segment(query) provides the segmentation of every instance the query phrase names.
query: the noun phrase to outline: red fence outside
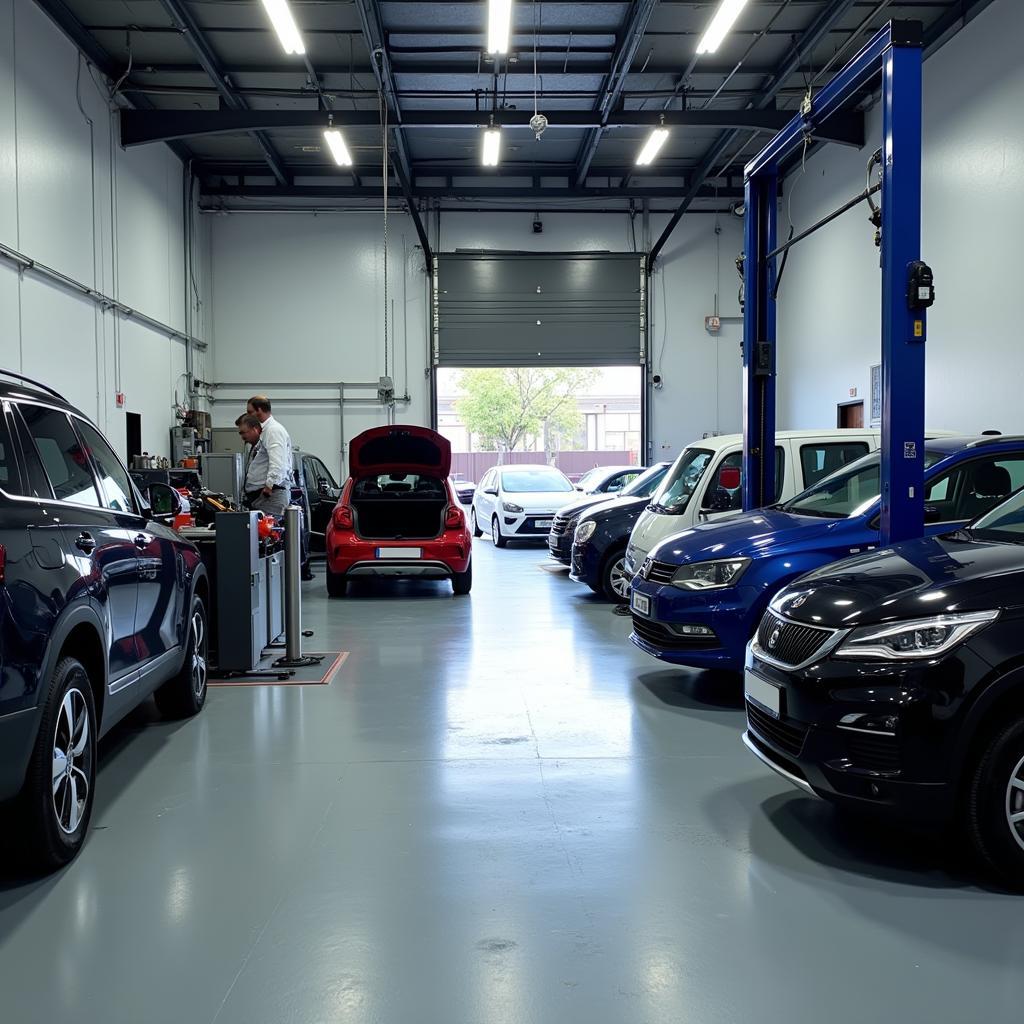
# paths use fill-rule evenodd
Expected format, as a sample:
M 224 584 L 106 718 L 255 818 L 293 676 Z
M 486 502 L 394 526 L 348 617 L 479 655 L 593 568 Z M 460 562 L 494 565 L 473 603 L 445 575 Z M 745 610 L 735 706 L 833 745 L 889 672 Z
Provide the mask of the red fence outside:
M 555 454 L 554 464 L 574 482 L 587 471 L 598 466 L 625 465 L 637 465 L 637 456 L 635 452 L 617 451 L 568 451 Z M 478 482 L 488 470 L 498 464 L 498 452 L 478 452 L 474 453 L 452 452 L 452 478 Z M 547 461 L 543 452 L 512 452 L 502 454 L 502 464 L 542 464 Z

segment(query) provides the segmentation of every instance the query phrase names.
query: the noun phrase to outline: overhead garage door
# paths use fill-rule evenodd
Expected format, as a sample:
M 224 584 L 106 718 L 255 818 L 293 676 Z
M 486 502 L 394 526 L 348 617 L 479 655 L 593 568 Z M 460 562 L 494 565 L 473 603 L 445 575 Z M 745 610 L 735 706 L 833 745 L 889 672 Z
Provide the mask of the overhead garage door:
M 434 362 L 440 366 L 478 367 L 495 366 L 611 366 L 642 364 L 645 351 L 645 278 L 640 254 L 595 254 L 455 253 L 436 256 L 433 296 Z

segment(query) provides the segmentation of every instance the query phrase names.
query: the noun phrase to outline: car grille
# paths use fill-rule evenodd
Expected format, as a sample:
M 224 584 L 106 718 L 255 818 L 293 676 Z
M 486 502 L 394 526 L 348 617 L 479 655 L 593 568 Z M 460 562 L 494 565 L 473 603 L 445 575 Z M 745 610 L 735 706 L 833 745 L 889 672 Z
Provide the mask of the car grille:
M 697 650 L 714 648 L 718 646 L 718 639 L 713 637 L 687 636 L 679 635 L 663 624 L 633 614 L 632 618 L 633 630 L 639 638 L 656 647 L 675 650 Z
M 809 731 L 808 727 L 800 724 L 778 720 L 767 713 L 748 700 L 746 706 L 748 726 L 758 737 L 794 757 L 798 757 L 802 751 Z
M 812 660 L 834 634 L 833 630 L 793 623 L 778 617 L 769 611 L 763 617 L 757 633 L 757 643 L 763 653 L 771 660 L 787 666 L 796 666 Z
M 898 773 L 901 769 L 901 761 L 896 737 L 882 734 L 876 735 L 861 733 L 845 732 L 847 755 L 856 768 L 887 774 Z
M 679 567 L 669 563 L 657 561 L 648 557 L 642 565 L 638 575 L 642 578 L 659 585 L 665 585 L 670 583 Z
M 572 521 L 571 517 L 564 517 L 560 515 L 555 515 L 551 529 L 551 534 L 555 537 L 559 537 L 566 533 L 571 526 Z

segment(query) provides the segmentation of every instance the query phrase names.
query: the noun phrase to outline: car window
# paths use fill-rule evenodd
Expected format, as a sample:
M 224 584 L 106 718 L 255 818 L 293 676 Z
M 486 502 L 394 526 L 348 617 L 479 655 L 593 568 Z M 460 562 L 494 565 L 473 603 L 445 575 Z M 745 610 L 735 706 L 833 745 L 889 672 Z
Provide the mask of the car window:
M 687 448 L 667 473 L 651 501 L 657 511 L 665 513 L 678 514 L 684 511 L 698 484 L 713 457 L 711 450 Z
M 605 489 L 608 493 L 615 493 L 619 492 L 639 475 L 635 469 L 630 471 L 625 471 L 615 475 L 609 482 Z
M 328 485 L 332 490 L 336 490 L 338 486 L 331 472 L 321 460 L 317 459 L 312 459 L 318 477 L 325 479 Z
M 1012 497 L 980 517 L 970 527 L 983 536 L 1019 543 L 1024 542 L 1024 490 L 1016 492 Z
M 0 488 L 11 494 L 23 494 L 21 477 L 10 433 L 7 416 L 3 414 L 0 418 Z
M 847 442 L 825 443 L 806 443 L 800 446 L 800 454 L 804 486 L 808 487 L 862 457 L 870 451 L 867 442 Z
M 52 500 L 54 494 L 33 441 L 21 416 L 15 411 L 11 419 L 22 453 L 23 480 L 21 493 L 27 496 Z
M 94 506 L 101 505 L 87 457 L 82 445 L 67 416 L 57 410 L 22 402 L 20 409 L 49 481 L 54 496 L 59 500 Z
M 307 492 L 312 495 L 316 494 L 318 487 L 316 475 L 315 464 L 312 459 L 304 458 L 302 464 L 304 486 Z
M 630 483 L 625 487 L 621 493 L 628 496 L 647 497 L 651 495 L 660 484 L 669 468 L 668 464 L 654 466 L 642 472 Z
M 555 469 L 522 470 L 508 469 L 502 473 L 502 489 L 508 493 L 570 492 L 575 489 L 568 479 L 559 471 Z
M 742 509 L 742 450 L 727 454 L 719 465 L 704 495 L 703 506 L 707 511 L 717 512 L 738 511 Z M 775 446 L 775 501 L 781 492 L 785 469 L 785 452 L 783 446 Z
M 101 492 L 106 507 L 120 512 L 135 513 L 129 476 L 104 438 L 90 424 L 78 419 L 75 424 L 83 441 L 89 450 L 98 471 Z
M 975 519 L 1005 499 L 1024 482 L 1024 452 L 1019 455 L 997 456 L 972 460 L 957 466 L 926 487 L 925 503 L 932 512 L 930 518 L 932 522 L 951 522 Z

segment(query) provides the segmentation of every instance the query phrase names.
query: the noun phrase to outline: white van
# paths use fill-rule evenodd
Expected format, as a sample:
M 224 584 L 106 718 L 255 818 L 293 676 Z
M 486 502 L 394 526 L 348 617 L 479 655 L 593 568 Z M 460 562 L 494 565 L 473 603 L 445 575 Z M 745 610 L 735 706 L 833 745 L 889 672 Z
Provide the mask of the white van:
M 743 434 L 730 434 L 706 438 L 688 445 L 676 460 L 634 526 L 627 549 L 625 566 L 628 573 L 634 575 L 652 548 L 663 539 L 699 523 L 740 511 L 743 507 L 741 486 Z M 776 433 L 775 464 L 776 491 L 775 502 L 787 500 L 821 479 L 880 446 L 880 430 L 847 428 L 819 431 L 780 431 Z

